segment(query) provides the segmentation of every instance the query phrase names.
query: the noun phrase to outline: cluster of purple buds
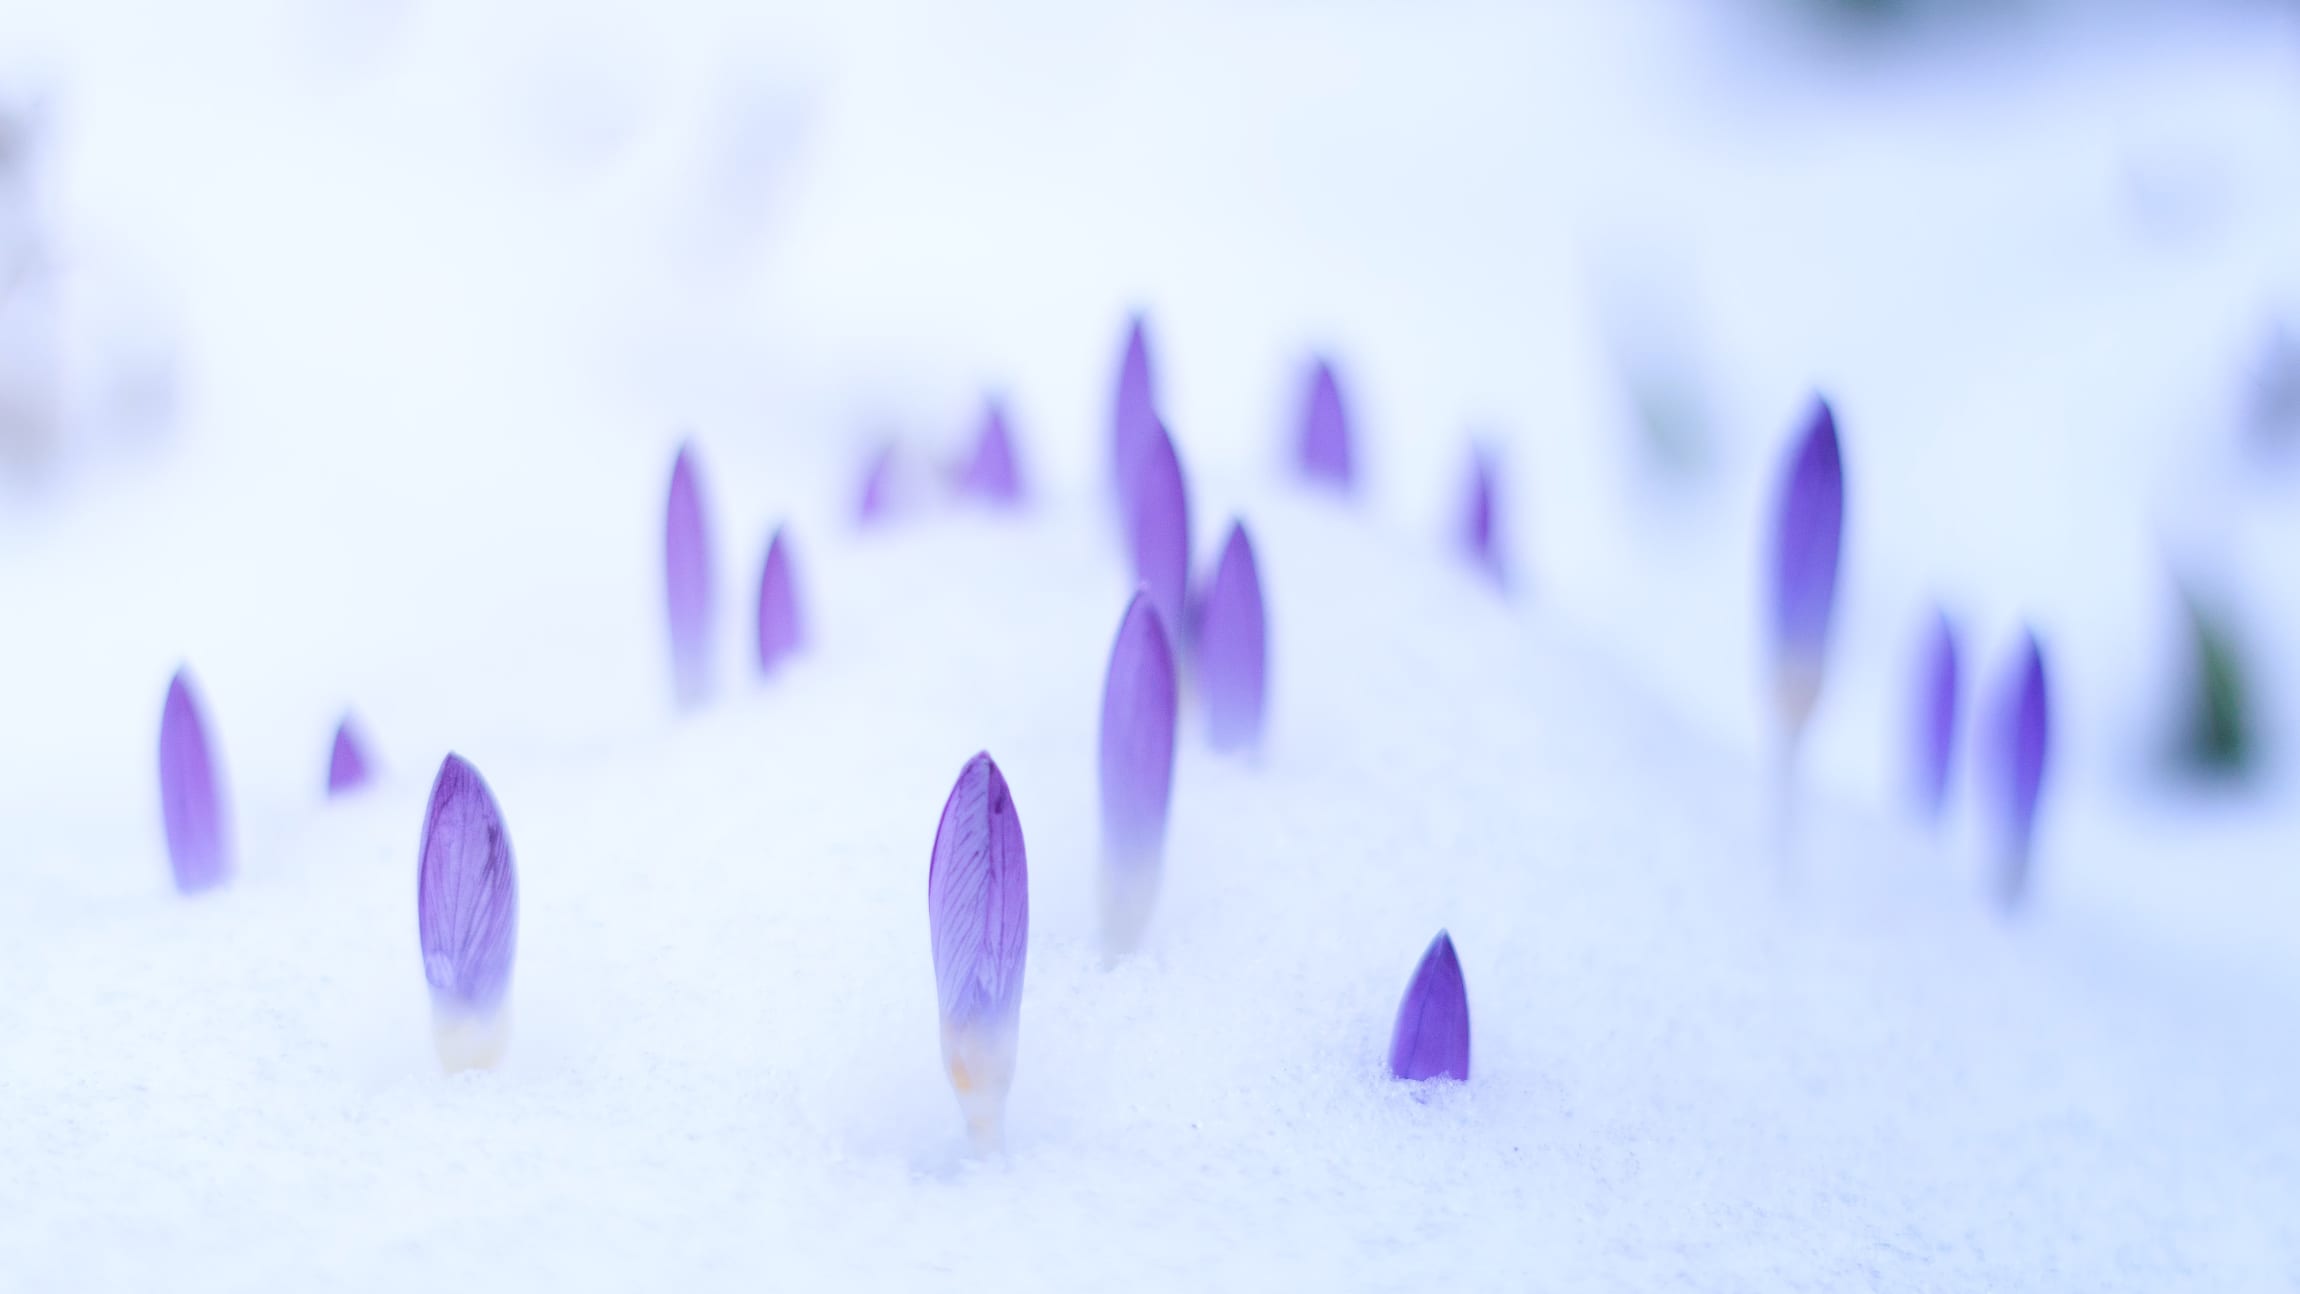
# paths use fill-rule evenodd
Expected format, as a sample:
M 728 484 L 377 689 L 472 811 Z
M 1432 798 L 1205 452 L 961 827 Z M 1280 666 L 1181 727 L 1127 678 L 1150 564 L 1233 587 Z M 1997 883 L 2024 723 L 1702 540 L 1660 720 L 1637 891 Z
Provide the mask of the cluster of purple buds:
M 1794 749 L 1822 689 L 1843 529 L 1843 475 L 1835 420 L 1827 401 L 1816 398 L 1804 432 L 1792 452 L 1779 496 L 1773 563 L 1773 659 L 1775 702 L 1787 746 Z
M 963 767 L 943 809 L 933 845 L 928 882 L 930 939 L 939 1005 L 943 1061 L 973 1141 L 979 1149 L 996 1149 L 1002 1139 L 1004 1105 L 1013 1077 L 1028 940 L 1029 902 L 1026 852 L 1019 817 L 1005 779 L 988 753 L 978 753 Z
M 513 851 L 494 795 L 475 768 L 452 752 L 444 759 L 432 788 L 419 847 L 417 908 L 420 946 L 433 1006 L 436 1041 L 441 1062 L 449 1072 L 494 1066 L 503 1052 L 509 1033 L 508 997 L 517 933 L 517 885 Z

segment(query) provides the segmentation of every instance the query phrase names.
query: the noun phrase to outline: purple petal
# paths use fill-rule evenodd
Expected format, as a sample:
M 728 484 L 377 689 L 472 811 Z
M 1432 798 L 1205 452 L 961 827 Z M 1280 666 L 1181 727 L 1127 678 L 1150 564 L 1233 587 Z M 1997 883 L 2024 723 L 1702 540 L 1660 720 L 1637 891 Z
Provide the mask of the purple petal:
M 1122 508 L 1131 508 L 1134 500 L 1133 477 L 1137 458 L 1150 431 L 1159 424 L 1155 403 L 1153 378 L 1146 337 L 1146 320 L 1138 313 L 1132 321 L 1117 383 L 1113 421 L 1113 468 Z
M 772 537 L 762 571 L 757 608 L 757 658 L 761 673 L 772 673 L 779 664 L 803 644 L 804 638 L 784 527 L 778 526 Z
M 1954 626 L 1945 612 L 1937 612 L 1923 651 L 1917 697 L 1916 778 L 1919 806 L 1928 819 L 1938 820 L 1943 811 L 1950 782 L 1958 708 L 1959 672 L 1957 639 Z
M 1773 627 L 1777 696 L 1786 728 L 1793 734 L 1801 730 L 1820 690 L 1833 605 L 1843 526 L 1843 481 L 1838 439 L 1832 412 L 1825 400 L 1816 399 L 1806 430 L 1789 463 L 1778 502 L 1773 571 Z
M 1416 1080 L 1442 1077 L 1465 1081 L 1469 1076 L 1470 1025 L 1464 980 L 1449 934 L 1441 930 L 1421 959 L 1400 1006 L 1388 1060 L 1394 1078 Z
M 868 526 L 884 522 L 892 512 L 896 458 L 895 445 L 889 444 L 878 450 L 867 470 L 858 509 L 858 518 L 863 525 Z
M 691 708 L 706 700 L 711 689 L 712 659 L 713 585 L 709 530 L 701 497 L 694 446 L 682 444 L 673 468 L 666 510 L 665 537 L 666 598 L 676 697 L 680 705 Z
M 2002 701 L 1999 736 L 2002 746 L 2004 851 L 1997 898 L 2007 909 L 2018 905 L 2026 893 L 2031 866 L 2035 822 L 2049 750 L 2049 715 L 2047 679 L 2040 646 L 2033 632 L 2025 634 L 2022 653 Z
M 1111 654 L 1102 709 L 1099 768 L 1103 831 L 1104 929 L 1106 947 L 1113 955 L 1132 950 L 1146 921 L 1161 867 L 1173 772 L 1177 690 L 1174 661 L 1160 616 L 1146 594 L 1138 592 L 1125 613 Z
M 1135 495 L 1127 511 L 1130 521 L 1130 553 L 1136 583 L 1148 591 L 1164 625 L 1181 626 L 1186 607 L 1190 536 L 1187 493 L 1174 445 L 1163 427 L 1152 424 L 1137 462 L 1133 482 Z
M 361 789 L 372 779 L 371 763 L 351 717 L 348 713 L 340 721 L 333 738 L 327 786 L 330 797 Z
M 1197 645 L 1198 676 L 1206 698 L 1210 741 L 1218 750 L 1258 747 L 1264 722 L 1266 663 L 1265 612 L 1254 549 L 1242 521 L 1234 521 L 1209 588 L 1201 604 Z
M 1483 446 L 1473 449 L 1470 484 L 1463 514 L 1462 541 L 1464 550 L 1473 562 L 1486 573 L 1497 587 L 1507 587 L 1507 574 L 1502 549 L 1496 534 L 1495 465 L 1489 452 Z
M 1305 477 L 1347 489 L 1354 479 L 1352 450 L 1347 417 L 1331 363 L 1320 357 L 1316 363 L 1307 398 L 1299 445 L 1299 466 Z
M 995 503 L 1012 504 L 1021 501 L 1022 490 L 1005 412 L 1001 404 L 994 400 L 987 404 L 975 451 L 961 478 L 960 487 L 963 492 Z
M 962 770 L 943 809 L 934 844 L 928 880 L 930 938 L 941 1014 L 943 1053 L 947 1071 L 978 1141 L 994 1142 L 1001 1109 L 1011 1078 L 1028 941 L 1028 878 L 1023 834 L 1006 781 L 987 753 L 977 753 Z
M 222 800 L 221 786 L 204 717 L 187 668 L 180 668 L 172 679 L 164 704 L 159 745 L 160 784 L 165 834 L 176 888 L 187 895 L 212 888 L 228 880 L 233 864 L 229 826 Z
M 418 919 L 424 967 L 441 1033 L 443 1058 L 452 1068 L 491 1063 L 501 1043 L 499 1028 L 511 975 L 517 928 L 517 885 L 512 847 L 494 797 L 477 770 L 452 752 L 443 762 L 432 788 L 419 850 Z M 450 1054 L 450 1040 L 479 1043 L 480 1055 Z

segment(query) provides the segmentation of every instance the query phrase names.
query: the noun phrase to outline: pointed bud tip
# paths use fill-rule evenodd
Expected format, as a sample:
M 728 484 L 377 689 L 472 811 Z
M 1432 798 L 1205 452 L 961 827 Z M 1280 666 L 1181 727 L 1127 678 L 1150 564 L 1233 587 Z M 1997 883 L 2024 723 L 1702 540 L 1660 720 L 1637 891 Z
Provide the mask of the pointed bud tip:
M 1389 1058 L 1392 1076 L 1409 1081 L 1440 1077 L 1466 1080 L 1469 1076 L 1470 1050 L 1470 1022 L 1463 976 L 1450 934 L 1442 928 L 1420 959 L 1399 1010 Z
M 159 770 L 163 825 L 174 882 L 180 893 L 191 894 L 214 888 L 228 879 L 233 865 L 228 823 L 211 739 L 188 666 L 182 666 L 173 675 L 163 706 L 159 746 Z
M 477 769 L 460 755 L 451 752 L 442 760 L 427 806 L 418 859 L 418 924 L 425 971 L 437 1013 L 483 1019 L 497 1013 L 507 996 L 516 946 L 517 910 L 516 866 L 512 846 L 495 796 Z
M 1266 617 L 1258 565 L 1250 536 L 1242 520 L 1234 520 L 1213 576 L 1200 605 L 1195 656 L 1201 688 L 1207 707 L 1209 741 L 1219 750 L 1251 749 L 1259 744 L 1265 720 L 1267 666 Z
M 340 719 L 331 744 L 327 789 L 329 796 L 345 794 L 362 788 L 372 779 L 373 773 L 371 762 L 358 735 L 352 715 L 346 714 Z

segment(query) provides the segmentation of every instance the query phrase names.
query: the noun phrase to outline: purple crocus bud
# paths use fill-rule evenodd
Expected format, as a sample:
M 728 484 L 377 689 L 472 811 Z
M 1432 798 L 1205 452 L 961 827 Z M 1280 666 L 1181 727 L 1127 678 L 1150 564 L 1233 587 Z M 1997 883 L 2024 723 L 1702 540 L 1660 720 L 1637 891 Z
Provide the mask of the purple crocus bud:
M 983 423 L 972 458 L 964 470 L 959 483 L 962 492 L 997 504 L 1012 505 L 1021 501 L 1023 493 L 1005 412 L 1000 402 L 993 400 L 986 405 Z
M 694 708 L 708 698 L 712 683 L 713 579 L 709 528 L 701 496 L 695 448 L 690 441 L 680 447 L 673 469 L 666 510 L 665 537 L 666 596 L 676 698 L 681 707 Z
M 1104 949 L 1113 958 L 1136 947 L 1155 898 L 1161 869 L 1173 772 L 1177 693 L 1175 665 L 1161 616 L 1145 592 L 1137 592 L 1127 608 L 1111 653 L 1102 708 L 1099 765 L 1102 818 L 1102 904 Z
M 1346 490 L 1353 484 L 1354 472 L 1348 421 L 1332 365 L 1321 357 L 1316 362 L 1309 389 L 1298 446 L 1299 467 L 1307 478 Z
M 867 527 L 883 523 L 892 512 L 896 460 L 895 446 L 891 443 L 882 447 L 873 458 L 867 470 L 857 515 L 861 524 Z
M 1137 314 L 1132 321 L 1117 382 L 1113 420 L 1113 466 L 1122 509 L 1131 509 L 1134 499 L 1133 476 L 1138 456 L 1151 429 L 1159 425 L 1143 315 Z
M 1190 536 L 1187 492 L 1173 443 L 1164 428 L 1153 423 L 1147 432 L 1133 477 L 1134 496 L 1127 509 L 1130 525 L 1130 553 L 1136 583 L 1147 590 L 1165 626 L 1182 626 L 1186 607 Z
M 2002 743 L 2003 852 L 1998 879 L 1997 901 L 2008 910 L 2018 906 L 2026 894 L 2032 859 L 2035 822 L 2049 750 L 2049 714 L 2047 681 L 2041 648 L 2033 632 L 2027 632 L 2014 673 L 2003 696 L 1998 740 Z
M 757 656 L 760 672 L 770 675 L 785 658 L 802 646 L 804 637 L 784 527 L 778 526 L 772 537 L 762 571 L 757 606 Z
M 1826 401 L 1816 398 L 1808 425 L 1791 458 L 1779 497 L 1773 569 L 1773 638 L 1776 698 L 1784 728 L 1792 742 L 1800 735 L 1822 685 L 1842 535 L 1843 477 L 1834 417 Z
M 1023 834 L 1007 783 L 988 753 L 979 753 L 965 764 L 944 806 L 933 847 L 928 882 L 930 937 L 940 1006 L 942 1049 L 946 1067 L 976 1145 L 987 1150 L 999 1145 L 1003 1107 L 1013 1074 L 1028 937 L 1028 878 Z
M 340 721 L 333 738 L 326 791 L 331 797 L 355 791 L 367 785 L 372 779 L 371 763 L 351 716 L 347 713 Z
M 432 788 L 419 849 L 418 916 L 421 950 L 432 999 L 437 1044 L 443 1065 L 451 1072 L 492 1066 L 500 1057 L 509 1033 L 508 993 L 516 941 L 517 889 L 513 852 L 497 803 L 482 777 L 468 762 L 452 752 L 444 760 Z
M 1401 1002 L 1390 1049 L 1389 1065 L 1394 1078 L 1416 1080 L 1443 1077 L 1467 1081 L 1470 1061 L 1470 1023 L 1464 980 L 1450 936 L 1442 929 L 1425 952 Z
M 228 880 L 233 866 L 233 849 L 220 778 L 202 710 L 186 666 L 174 674 L 164 703 L 159 745 L 159 768 L 164 828 L 175 884 L 180 893 L 191 894 L 214 888 Z
M 1254 549 L 1242 521 L 1234 521 L 1199 612 L 1197 646 L 1198 675 L 1207 704 L 1209 738 L 1218 751 L 1258 747 L 1264 722 L 1266 669 L 1265 612 Z
M 1473 448 L 1469 488 L 1464 508 L 1461 538 L 1465 554 L 1499 587 L 1507 587 L 1507 572 L 1502 547 L 1497 534 L 1495 485 L 1496 469 L 1491 454 L 1482 446 Z
M 1924 646 L 1919 668 L 1915 742 L 1916 761 L 1915 780 L 1919 807 L 1927 818 L 1937 821 L 1942 814 L 1950 784 L 1959 698 L 1959 661 L 1955 628 L 1945 612 L 1937 612 Z

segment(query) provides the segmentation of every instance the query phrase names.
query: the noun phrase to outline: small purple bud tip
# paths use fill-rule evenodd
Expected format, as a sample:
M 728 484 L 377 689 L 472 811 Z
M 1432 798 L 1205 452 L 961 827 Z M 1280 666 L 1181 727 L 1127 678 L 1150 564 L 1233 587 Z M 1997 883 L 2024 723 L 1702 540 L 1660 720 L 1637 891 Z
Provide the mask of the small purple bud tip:
M 959 486 L 963 492 L 996 504 L 1011 505 L 1021 502 L 1023 493 L 1005 412 L 1001 404 L 994 400 L 987 404 L 983 423 L 972 458 L 962 474 Z
M 442 1063 L 450 1071 L 494 1065 L 508 1037 L 507 997 L 516 942 L 517 890 L 513 851 L 495 798 L 477 771 L 458 755 L 449 754 L 443 762 L 432 788 L 419 850 L 418 905 L 419 935 Z
M 666 508 L 665 539 L 666 599 L 676 699 L 683 708 L 694 708 L 706 700 L 711 690 L 712 658 L 713 582 L 708 522 L 701 497 L 695 449 L 691 442 L 681 445 L 672 472 Z
M 943 1058 L 976 1144 L 987 1149 L 998 1145 L 1004 1102 L 1012 1079 L 1028 938 L 1028 878 L 1023 833 L 1007 783 L 988 753 L 979 753 L 964 766 L 943 809 L 932 852 L 928 882 L 930 937 L 940 1007 Z
M 1956 629 L 1945 612 L 1937 612 L 1925 643 L 1919 667 L 1915 742 L 1916 756 L 1915 784 L 1919 807 L 1929 820 L 1938 821 L 1943 812 L 1950 783 L 1958 711 L 1959 669 Z
M 2007 911 L 2020 905 L 2026 895 L 2031 870 L 2035 822 L 2049 751 L 2049 713 L 2047 679 L 2040 646 L 2033 632 L 2025 634 L 2022 652 L 2003 699 L 1999 740 L 2002 744 L 2004 848 L 1997 893 L 1998 901 Z
M 1190 535 L 1187 492 L 1173 443 L 1163 427 L 1151 424 L 1134 472 L 1134 497 L 1127 510 L 1130 523 L 1130 552 L 1136 584 L 1147 590 L 1165 626 L 1182 626 L 1186 607 Z
M 1470 482 L 1464 509 L 1461 535 L 1463 550 L 1497 587 L 1507 587 L 1506 565 L 1496 531 L 1496 469 L 1491 455 L 1483 446 L 1473 449 Z
M 1411 1081 L 1442 1077 L 1466 1081 L 1470 1071 L 1470 1020 L 1462 971 L 1449 935 L 1441 929 L 1421 959 L 1400 1006 L 1388 1058 L 1393 1077 Z
M 867 470 L 858 509 L 858 519 L 865 527 L 883 523 L 892 513 L 896 459 L 895 446 L 888 444 L 878 451 Z
M 214 888 L 229 879 L 233 863 L 229 826 L 222 799 L 222 790 L 202 709 L 187 667 L 174 674 L 164 703 L 159 745 L 159 768 L 164 828 L 175 884 L 180 893 L 191 894 Z
M 1200 611 L 1197 646 L 1199 677 L 1207 703 L 1209 738 L 1217 750 L 1252 749 L 1260 744 L 1265 709 L 1266 649 L 1264 604 L 1253 546 L 1242 521 L 1234 521 Z
M 1099 773 L 1103 831 L 1102 869 L 1103 933 L 1106 954 L 1115 957 L 1131 951 L 1138 943 L 1156 893 L 1162 860 L 1173 772 L 1177 690 L 1174 661 L 1160 615 L 1145 593 L 1138 592 L 1127 608 L 1110 656 L 1101 720 Z
M 1838 439 L 1832 411 L 1826 401 L 1816 398 L 1808 425 L 1789 462 L 1778 502 L 1773 571 L 1773 626 L 1776 697 L 1784 726 L 1792 741 L 1801 732 L 1821 689 L 1842 537 L 1843 481 Z
M 351 716 L 347 714 L 340 721 L 333 738 L 326 791 L 332 797 L 355 791 L 367 785 L 373 778 L 371 763 Z
M 1137 457 L 1151 429 L 1158 425 L 1151 364 L 1143 315 L 1133 317 L 1118 377 L 1113 416 L 1113 468 L 1122 508 L 1131 508 L 1134 499 L 1133 478 Z
M 771 675 L 784 659 L 803 646 L 804 636 L 784 527 L 778 526 L 772 537 L 762 570 L 757 607 L 757 656 L 760 672 Z
M 1353 484 L 1354 468 L 1347 416 L 1333 367 L 1322 357 L 1316 363 L 1309 387 L 1298 448 L 1300 469 L 1307 478 L 1347 490 Z

